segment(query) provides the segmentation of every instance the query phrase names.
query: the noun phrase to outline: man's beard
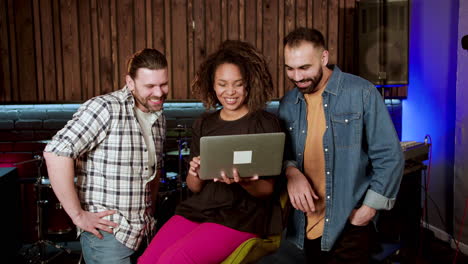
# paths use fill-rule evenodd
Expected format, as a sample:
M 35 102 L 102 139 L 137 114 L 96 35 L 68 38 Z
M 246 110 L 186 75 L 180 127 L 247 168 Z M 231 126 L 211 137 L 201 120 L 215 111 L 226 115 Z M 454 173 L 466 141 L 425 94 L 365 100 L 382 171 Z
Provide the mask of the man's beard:
M 148 100 L 155 99 L 161 100 L 164 101 L 166 97 L 165 96 L 161 97 L 155 97 L 145 98 L 147 99 L 140 97 L 135 91 L 131 92 L 133 93 L 134 98 L 139 104 L 143 106 L 150 112 L 156 112 L 162 110 L 163 104 L 159 105 L 160 106 L 155 108 L 149 104 Z
M 296 81 L 291 80 L 299 90 L 301 93 L 306 94 L 313 93 L 319 90 L 318 84 L 319 84 L 323 77 L 323 71 L 321 67 L 316 77 L 301 80 L 301 81 L 296 82 Z M 297 84 L 298 83 L 305 82 L 309 82 L 310 80 L 311 84 L 311 85 L 307 87 L 303 88 L 299 88 Z

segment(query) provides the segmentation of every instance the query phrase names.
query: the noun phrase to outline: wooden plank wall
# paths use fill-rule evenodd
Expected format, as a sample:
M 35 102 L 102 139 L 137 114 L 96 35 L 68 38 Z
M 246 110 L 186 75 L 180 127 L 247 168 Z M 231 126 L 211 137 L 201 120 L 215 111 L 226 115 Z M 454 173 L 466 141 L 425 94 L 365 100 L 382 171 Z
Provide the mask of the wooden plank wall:
M 123 86 L 128 56 L 145 47 L 154 47 L 165 53 L 169 61 L 171 86 L 170 99 L 184 100 L 191 99 L 190 86 L 198 65 L 226 39 L 238 39 L 251 42 L 267 56 L 276 89 L 276 98 L 280 97 L 291 87 L 284 73 L 282 39 L 289 32 L 299 26 L 314 27 L 322 31 L 327 39 L 332 63 L 337 63 L 344 71 L 353 72 L 354 19 L 356 0 L 79 0 L 1 0 L 0 5 L 0 51 L 1 55 L 0 90 L 0 102 L 10 103 L 82 102 L 91 97 L 119 89 Z

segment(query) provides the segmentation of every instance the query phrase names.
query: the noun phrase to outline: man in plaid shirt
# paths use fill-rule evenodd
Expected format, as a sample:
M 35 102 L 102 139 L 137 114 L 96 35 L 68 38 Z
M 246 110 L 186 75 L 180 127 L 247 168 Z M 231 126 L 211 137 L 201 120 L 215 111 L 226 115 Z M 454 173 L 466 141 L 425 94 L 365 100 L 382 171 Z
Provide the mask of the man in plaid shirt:
M 134 54 L 128 62 L 128 70 L 126 78 L 126 86 L 121 90 L 93 98 L 84 103 L 62 130 L 58 132 L 44 150 L 50 181 L 56 195 L 67 213 L 78 227 L 83 255 L 87 264 L 100 263 L 131 263 L 130 257 L 138 248 L 143 239 L 151 239 L 155 232 L 154 206 L 159 180 L 159 173 L 162 166 L 163 145 L 165 138 L 165 118 L 162 112 L 163 104 L 168 92 L 168 78 L 167 61 L 164 55 L 155 49 L 144 49 Z M 74 182 L 76 176 L 76 190 Z

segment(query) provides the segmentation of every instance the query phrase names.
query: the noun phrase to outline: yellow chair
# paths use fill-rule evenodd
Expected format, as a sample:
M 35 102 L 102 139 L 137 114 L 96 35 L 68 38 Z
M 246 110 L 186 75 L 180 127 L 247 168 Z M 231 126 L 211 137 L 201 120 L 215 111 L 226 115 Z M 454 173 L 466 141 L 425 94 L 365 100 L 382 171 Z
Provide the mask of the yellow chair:
M 262 257 L 272 253 L 278 249 L 279 247 L 281 236 L 279 235 L 276 235 L 265 238 L 252 238 L 248 240 L 243 243 L 226 259 L 221 264 L 238 264 L 255 263 Z

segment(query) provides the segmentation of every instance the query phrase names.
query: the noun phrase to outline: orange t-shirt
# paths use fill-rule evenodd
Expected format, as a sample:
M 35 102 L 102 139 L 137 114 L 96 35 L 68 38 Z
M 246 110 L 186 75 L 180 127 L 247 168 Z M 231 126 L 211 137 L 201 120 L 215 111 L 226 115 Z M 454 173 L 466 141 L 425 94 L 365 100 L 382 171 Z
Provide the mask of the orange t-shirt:
M 318 200 L 314 200 L 315 212 L 307 216 L 307 226 L 306 233 L 308 239 L 314 239 L 320 237 L 323 233 L 325 210 L 325 160 L 323 146 L 323 136 L 325 132 L 326 126 L 322 95 L 324 88 L 314 93 L 304 95 L 307 103 L 307 120 L 308 124 L 304 156 L 304 173 L 310 182 L 312 187 L 319 198 Z

